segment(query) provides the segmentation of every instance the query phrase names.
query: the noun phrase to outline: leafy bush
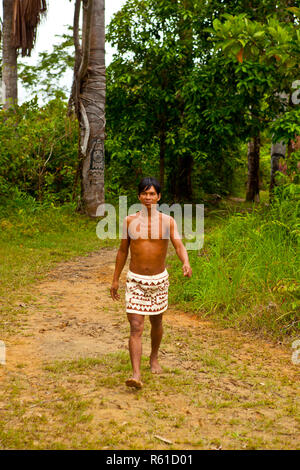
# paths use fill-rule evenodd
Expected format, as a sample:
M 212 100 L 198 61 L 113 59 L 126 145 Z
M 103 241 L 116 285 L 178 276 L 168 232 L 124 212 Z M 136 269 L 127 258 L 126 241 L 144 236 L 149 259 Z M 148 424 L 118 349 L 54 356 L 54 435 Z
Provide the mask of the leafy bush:
M 44 106 L 39 108 L 36 97 L 32 100 L 12 110 L 6 111 L 0 111 L 0 138 L 1 142 L 0 157 L 0 193 L 9 196 L 13 187 L 17 187 L 22 191 L 41 201 L 49 200 L 59 202 L 69 201 L 71 199 L 73 183 L 76 170 L 78 138 L 77 121 L 67 117 L 66 103 L 59 97 L 51 101 Z

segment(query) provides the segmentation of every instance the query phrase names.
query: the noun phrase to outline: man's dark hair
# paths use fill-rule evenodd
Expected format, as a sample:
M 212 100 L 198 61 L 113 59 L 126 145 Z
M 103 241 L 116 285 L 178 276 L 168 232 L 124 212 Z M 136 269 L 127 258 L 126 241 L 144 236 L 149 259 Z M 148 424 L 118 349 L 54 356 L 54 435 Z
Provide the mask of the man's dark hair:
M 160 184 L 156 178 L 152 177 L 144 177 L 140 182 L 138 186 L 138 194 L 139 194 L 145 190 L 147 190 L 152 186 L 154 187 L 158 196 L 161 192 L 161 188 Z

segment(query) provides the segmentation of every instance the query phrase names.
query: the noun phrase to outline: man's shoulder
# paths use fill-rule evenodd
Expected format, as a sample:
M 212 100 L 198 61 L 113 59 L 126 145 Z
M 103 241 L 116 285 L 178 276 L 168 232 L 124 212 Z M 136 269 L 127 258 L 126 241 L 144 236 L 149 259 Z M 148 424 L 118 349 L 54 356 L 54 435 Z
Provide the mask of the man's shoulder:
M 161 212 L 159 212 L 161 215 L 163 219 L 168 220 L 173 219 L 173 217 L 165 213 Z
M 173 224 L 175 220 L 173 217 L 167 214 L 161 212 L 161 214 L 163 222 L 165 222 L 169 224 Z
M 124 218 L 124 221 L 129 222 L 133 220 L 138 217 L 138 216 L 140 212 L 136 212 L 136 213 L 128 215 Z

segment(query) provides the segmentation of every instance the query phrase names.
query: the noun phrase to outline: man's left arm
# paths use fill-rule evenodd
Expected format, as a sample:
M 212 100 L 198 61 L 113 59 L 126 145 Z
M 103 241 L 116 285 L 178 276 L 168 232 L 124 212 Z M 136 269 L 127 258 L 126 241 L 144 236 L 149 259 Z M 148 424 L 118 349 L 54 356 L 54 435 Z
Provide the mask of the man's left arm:
M 187 251 L 184 245 L 183 244 L 179 234 L 176 222 L 171 216 L 170 218 L 170 238 L 173 245 L 176 251 L 176 253 L 179 258 L 183 264 L 182 268 L 184 276 L 188 276 L 190 278 L 192 275 L 192 270 L 190 265 Z

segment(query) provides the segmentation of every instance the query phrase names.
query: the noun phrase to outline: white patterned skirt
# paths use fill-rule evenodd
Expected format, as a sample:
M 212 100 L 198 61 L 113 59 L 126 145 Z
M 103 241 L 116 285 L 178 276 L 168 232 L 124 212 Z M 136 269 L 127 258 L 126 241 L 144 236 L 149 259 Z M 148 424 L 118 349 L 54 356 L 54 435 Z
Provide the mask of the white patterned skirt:
M 162 273 L 155 275 L 143 275 L 134 273 L 129 270 L 127 274 L 125 298 L 126 304 L 126 312 L 144 315 L 155 315 L 164 312 L 168 307 L 168 297 L 169 275 L 166 269 Z

